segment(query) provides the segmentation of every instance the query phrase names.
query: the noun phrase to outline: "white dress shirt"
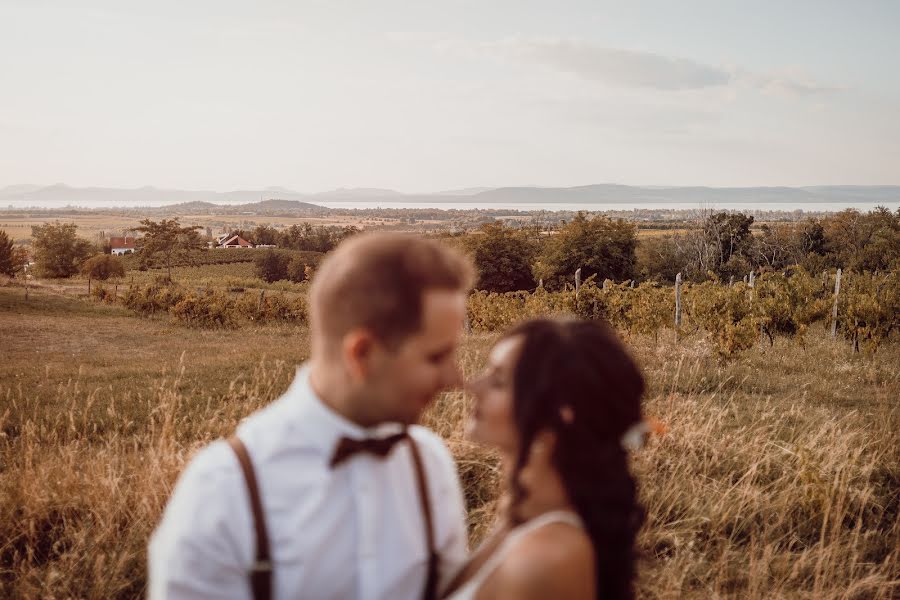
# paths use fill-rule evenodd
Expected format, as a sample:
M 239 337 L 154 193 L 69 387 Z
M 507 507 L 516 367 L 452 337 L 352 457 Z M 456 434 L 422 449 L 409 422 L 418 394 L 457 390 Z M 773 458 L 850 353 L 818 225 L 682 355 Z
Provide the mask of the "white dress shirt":
M 365 429 L 340 416 L 323 404 L 308 384 L 308 368 L 301 368 L 290 388 L 281 398 L 244 420 L 236 432 L 246 446 L 255 470 L 268 528 L 273 565 L 273 598 L 420 600 L 428 568 L 425 527 L 408 440 L 398 443 L 386 459 L 358 453 L 333 469 L 328 465 L 340 437 L 383 437 L 400 430 L 396 423 Z M 216 441 L 197 454 L 179 478 L 160 523 L 149 544 L 149 595 L 150 599 L 252 598 L 248 572 L 255 559 L 255 531 L 245 482 L 235 454 L 225 441 Z M 467 542 L 464 502 L 453 459 L 439 436 L 421 426 L 408 428 L 419 446 L 429 485 L 442 587 L 465 560 Z

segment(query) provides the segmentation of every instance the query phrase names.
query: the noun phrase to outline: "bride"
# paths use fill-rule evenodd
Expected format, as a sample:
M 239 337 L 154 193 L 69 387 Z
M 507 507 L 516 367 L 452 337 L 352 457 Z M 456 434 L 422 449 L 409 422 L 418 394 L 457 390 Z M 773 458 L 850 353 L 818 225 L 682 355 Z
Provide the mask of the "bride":
M 506 479 L 505 503 L 497 528 L 454 579 L 444 597 L 454 600 L 551 598 L 556 599 L 633 598 L 633 544 L 644 515 L 636 502 L 636 487 L 628 467 L 625 445 L 639 443 L 647 429 L 642 420 L 640 400 L 645 386 L 639 369 L 609 326 L 589 321 L 540 319 L 528 322 L 507 333 L 492 349 L 485 373 L 467 386 L 475 401 L 474 415 L 468 427 L 471 439 L 498 449 Z

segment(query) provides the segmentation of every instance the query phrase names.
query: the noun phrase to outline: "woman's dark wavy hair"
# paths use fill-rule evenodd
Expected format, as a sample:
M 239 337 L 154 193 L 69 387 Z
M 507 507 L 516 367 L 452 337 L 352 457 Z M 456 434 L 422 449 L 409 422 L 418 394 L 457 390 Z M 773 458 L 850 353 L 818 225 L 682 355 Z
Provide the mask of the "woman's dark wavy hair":
M 540 319 L 527 322 L 508 332 L 505 337 L 522 336 L 523 342 L 514 372 L 514 416 L 521 443 L 512 478 L 514 507 L 526 494 L 519 483 L 519 474 L 527 461 L 534 438 L 542 429 L 556 432 L 556 444 L 552 460 L 560 475 L 570 500 L 583 520 L 594 547 L 597 597 L 605 599 L 633 599 L 635 537 L 644 519 L 643 509 L 637 503 L 636 483 L 629 470 L 627 456 L 620 440 L 626 431 L 642 419 L 641 400 L 645 387 L 642 373 L 612 328 L 602 322 L 568 319 Z M 570 407 L 573 419 L 564 419 L 560 409 Z

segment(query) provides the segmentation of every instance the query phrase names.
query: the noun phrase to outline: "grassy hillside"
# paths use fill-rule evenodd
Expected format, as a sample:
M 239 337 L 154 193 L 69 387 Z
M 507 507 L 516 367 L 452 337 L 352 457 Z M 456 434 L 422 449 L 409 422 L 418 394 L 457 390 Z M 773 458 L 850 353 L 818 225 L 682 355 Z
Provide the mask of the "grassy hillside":
M 640 538 L 640 598 L 720 597 L 889 598 L 900 592 L 900 530 L 898 504 L 900 478 L 900 347 L 889 345 L 874 355 L 853 354 L 846 343 L 831 343 L 816 329 L 807 336 L 806 348 L 779 338 L 772 349 L 756 347 L 736 360 L 721 363 L 707 340 L 693 338 L 678 346 L 665 331 L 658 341 L 635 335 L 628 340 L 645 369 L 650 386 L 646 410 L 666 423 L 670 431 L 634 457 L 648 519 Z M 294 367 L 308 356 L 307 332 L 303 326 L 251 326 L 232 331 L 186 329 L 167 317 L 141 318 L 122 308 L 80 300 L 53 288 L 31 290 L 26 303 L 22 287 L 0 287 L 0 331 L 3 339 L 0 390 L 0 597 L 140 597 L 145 584 L 145 546 L 177 475 L 196 449 L 233 430 L 239 419 L 276 398 L 288 386 Z M 429 411 L 426 421 L 446 438 L 458 460 L 469 506 L 472 541 L 476 543 L 490 526 L 498 485 L 495 457 L 465 441 L 462 434 L 470 401 L 459 392 L 445 393 Z M 480 370 L 495 334 L 468 335 L 460 359 L 469 376 Z

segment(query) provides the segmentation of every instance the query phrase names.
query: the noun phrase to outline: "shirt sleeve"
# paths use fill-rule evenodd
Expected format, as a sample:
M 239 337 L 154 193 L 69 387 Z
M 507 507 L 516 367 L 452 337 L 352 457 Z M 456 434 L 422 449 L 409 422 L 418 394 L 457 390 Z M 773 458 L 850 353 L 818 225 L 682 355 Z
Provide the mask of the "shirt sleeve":
M 249 508 L 240 504 L 248 502 L 236 459 L 225 442 L 216 442 L 198 454 L 180 477 L 166 507 L 161 521 L 151 539 L 148 550 L 148 597 L 152 600 L 183 600 L 215 597 L 225 599 L 250 600 L 251 595 L 246 566 L 249 562 L 250 543 L 249 534 Z

